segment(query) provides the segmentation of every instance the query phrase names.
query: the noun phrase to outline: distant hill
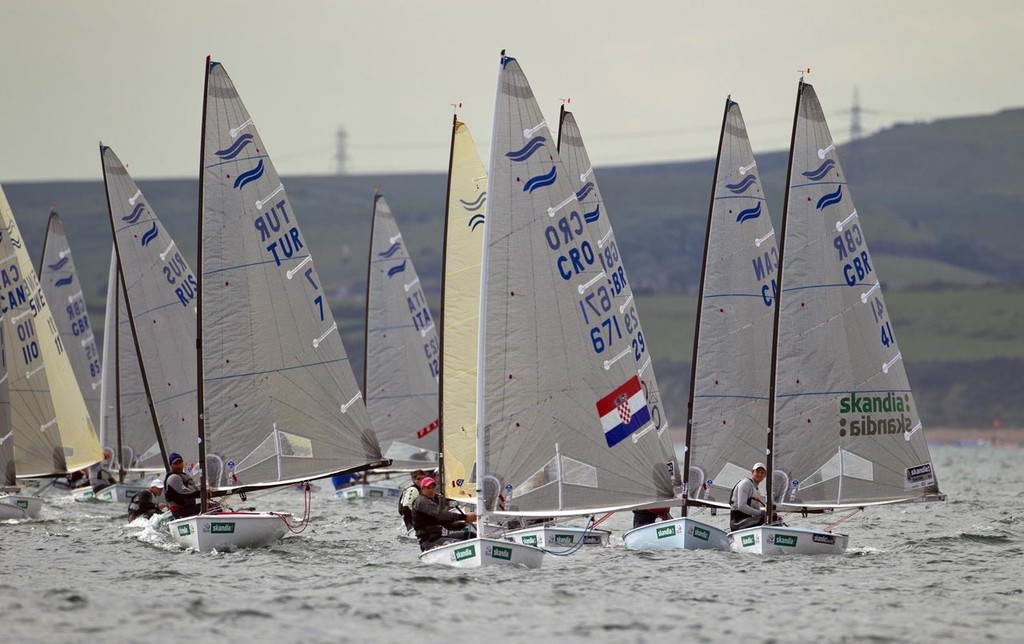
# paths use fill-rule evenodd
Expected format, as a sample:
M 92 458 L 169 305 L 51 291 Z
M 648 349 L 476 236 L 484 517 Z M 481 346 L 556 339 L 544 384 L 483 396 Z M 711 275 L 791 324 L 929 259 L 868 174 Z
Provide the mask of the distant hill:
M 1024 425 L 1024 402 L 1017 393 L 1000 393 L 1007 383 L 994 374 L 1024 373 L 1024 337 L 1016 329 L 1024 328 L 1024 255 L 1017 246 L 1024 229 L 1024 108 L 989 115 L 898 125 L 840 149 L 840 156 L 896 321 L 898 336 L 906 356 L 917 394 L 944 410 L 930 421 L 953 425 L 977 424 L 997 415 Z M 361 353 L 362 307 L 373 190 L 380 183 L 401 228 L 429 297 L 438 298 L 446 178 L 441 173 L 376 176 L 286 177 L 285 184 L 309 245 L 343 324 L 350 353 Z M 647 326 L 646 303 L 672 311 L 671 321 L 690 314 L 698 280 L 714 160 L 598 169 L 596 174 Z M 96 327 L 101 325 L 111 238 L 99 163 L 96 181 L 16 183 L 3 185 L 34 257 L 39 257 L 48 211 L 55 203 L 63 218 Z M 194 261 L 196 245 L 198 182 L 194 180 L 140 180 L 138 185 L 182 250 Z M 666 323 L 663 330 L 651 332 L 660 381 L 676 394 L 669 406 L 673 420 L 684 417 L 690 341 L 676 324 Z M 773 220 L 779 226 L 787 153 L 775 152 L 756 155 Z M 925 312 L 947 322 L 944 333 L 908 332 Z M 960 364 L 973 382 L 961 383 L 949 364 Z M 984 396 L 967 391 L 978 384 L 978 374 L 987 374 Z M 950 357 L 946 348 L 961 344 L 977 348 Z M 130 169 L 144 171 L 146 159 L 128 159 Z M 899 300 L 916 303 L 914 310 L 896 308 Z M 968 295 L 978 303 L 961 316 Z M 920 342 L 920 349 L 912 349 L 918 337 L 944 339 Z M 993 371 L 992 356 L 1005 357 Z

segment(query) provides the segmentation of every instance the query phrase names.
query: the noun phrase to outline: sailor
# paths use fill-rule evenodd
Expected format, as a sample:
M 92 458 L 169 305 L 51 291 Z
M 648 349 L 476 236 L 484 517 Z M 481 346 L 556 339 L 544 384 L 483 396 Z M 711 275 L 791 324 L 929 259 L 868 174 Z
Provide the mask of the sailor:
M 758 461 L 752 468 L 750 477 L 741 480 L 734 486 L 730 498 L 730 530 L 733 531 L 758 526 L 765 524 L 765 503 L 758 489 L 759 484 L 766 478 L 767 473 L 766 466 Z
M 412 482 L 403 492 L 400 498 L 399 507 L 399 513 L 403 518 L 407 530 L 413 529 L 412 518 L 412 505 L 414 500 L 420 493 L 420 485 L 422 480 L 426 477 L 426 473 L 422 469 L 417 469 L 411 474 Z
M 130 501 L 128 506 L 129 514 L 129 521 L 133 521 L 140 517 L 150 518 L 155 514 L 159 513 L 166 508 L 166 503 L 156 501 L 163 494 L 164 484 L 161 479 L 154 479 L 150 484 L 148 489 L 141 490 L 134 495 Z
M 653 508 L 633 510 L 633 529 L 654 523 L 657 521 L 667 521 L 672 519 L 669 508 L 665 507 L 661 508 Z
M 474 522 L 478 518 L 474 512 L 464 515 L 449 511 L 444 506 L 446 501 L 436 492 L 437 482 L 431 477 L 424 477 L 420 483 L 420 494 L 416 496 L 412 504 L 412 521 L 422 552 L 451 542 L 465 540 L 472 536 L 467 532 L 443 535 L 442 527 L 451 531 L 462 530 L 466 525 Z
M 177 453 L 171 453 L 169 457 L 171 472 L 165 477 L 164 486 L 164 493 L 170 510 L 175 519 L 185 518 L 199 514 L 201 510 L 201 506 L 199 502 L 201 492 L 199 487 L 194 481 L 190 475 L 184 472 L 184 462 L 182 456 Z
M 110 471 L 103 467 L 101 463 L 96 463 L 88 468 L 88 472 L 89 482 L 92 487 L 92 491 L 95 493 L 117 482 L 114 476 Z

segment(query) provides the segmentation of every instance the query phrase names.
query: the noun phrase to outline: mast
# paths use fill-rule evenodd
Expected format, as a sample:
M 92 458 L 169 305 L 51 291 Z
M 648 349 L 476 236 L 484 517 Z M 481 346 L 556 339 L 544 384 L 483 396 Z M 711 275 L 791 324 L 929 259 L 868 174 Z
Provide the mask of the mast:
M 451 215 L 450 202 L 456 131 L 458 124 L 457 113 L 453 113 L 448 176 L 447 180 L 445 201 L 446 205 L 442 244 L 442 261 L 440 314 L 438 320 L 438 352 L 441 357 L 438 379 L 438 472 L 439 487 L 442 491 L 446 490 L 444 474 L 444 429 L 443 400 L 444 364 L 445 306 L 446 290 L 445 291 L 448 240 L 448 228 Z
M 778 363 L 779 326 L 781 311 L 780 300 L 784 292 L 785 246 L 793 168 L 798 120 L 804 83 L 802 77 L 798 86 L 798 94 L 795 108 L 789 160 L 787 168 L 784 204 L 780 234 L 781 238 L 778 245 L 779 260 L 778 285 L 775 306 L 774 322 L 772 342 L 771 373 L 769 391 L 769 401 L 766 456 L 767 475 L 766 479 L 766 523 L 770 523 L 774 513 L 773 484 L 775 418 L 776 414 L 776 394 Z
M 376 220 L 377 204 L 380 194 L 379 185 L 375 190 L 373 203 L 371 213 L 371 227 L 367 252 L 367 270 L 366 293 L 364 311 L 364 336 L 363 369 L 363 384 L 362 388 L 365 397 L 367 391 L 368 379 L 369 320 L 370 304 L 370 271 L 372 267 L 374 236 Z
M 484 465 L 484 447 L 486 348 L 487 276 L 490 237 L 489 233 L 491 217 L 487 216 L 484 221 L 483 244 L 481 258 L 481 268 L 478 331 L 476 422 L 477 426 L 476 485 L 477 535 L 483 535 L 484 489 L 485 472 Z M 492 147 L 497 139 L 498 125 L 498 113 L 501 97 L 502 78 L 500 72 L 496 90 L 494 118 L 492 124 Z M 494 170 L 493 165 L 494 153 L 492 149 L 488 170 L 487 185 L 487 195 L 493 195 Z M 504 67 L 505 57 L 505 49 L 500 52 L 500 64 Z
M 124 281 L 119 247 L 116 241 L 116 231 L 107 178 L 106 165 L 103 158 L 103 152 L 106 147 L 100 142 L 101 163 L 104 175 L 104 185 L 112 233 L 115 241 L 114 250 L 117 261 L 117 270 L 123 290 L 125 307 L 132 335 L 134 347 L 140 366 L 140 372 L 146 394 L 147 402 L 153 422 L 155 434 L 163 456 L 165 465 L 168 471 L 167 453 L 163 440 L 159 419 L 157 415 L 144 359 L 139 343 L 130 301 L 127 295 L 127 285 Z M 119 414 L 118 432 L 120 437 L 121 427 Z M 118 394 L 118 409 L 120 409 L 119 402 L 120 398 Z
M 204 230 L 203 226 L 206 131 L 209 82 L 211 58 L 208 54 L 205 61 L 199 173 L 199 193 L 197 251 L 197 262 L 196 275 L 199 286 L 196 296 L 196 344 L 197 366 L 197 424 L 199 460 L 201 469 L 200 484 L 201 513 L 206 513 L 208 509 L 208 494 L 206 464 L 205 423 L 204 415 L 205 407 L 203 373 L 202 317 L 204 298 L 202 271 Z
M 119 482 L 123 483 L 125 471 L 123 463 L 123 452 L 122 413 L 120 393 L 120 325 L 119 312 L 121 287 L 123 282 L 119 265 L 115 264 L 115 288 L 113 293 L 108 293 L 108 297 L 114 296 L 114 319 L 104 321 L 107 325 L 113 323 L 114 357 L 114 388 L 117 425 L 117 438 L 116 443 L 118 463 L 118 472 Z M 159 441 L 160 434 L 156 433 Z M 161 443 L 161 452 L 163 448 Z
M 702 308 L 704 294 L 711 229 L 726 125 L 730 108 L 733 104 L 730 94 L 726 99 L 712 184 L 701 269 L 701 275 L 698 293 L 695 328 L 694 329 L 689 392 L 688 397 L 686 430 L 684 442 L 684 457 L 682 467 L 683 493 L 681 512 L 683 517 L 688 516 L 690 481 L 691 446 L 693 426 L 693 412 L 696 384 L 697 355 L 701 328 Z

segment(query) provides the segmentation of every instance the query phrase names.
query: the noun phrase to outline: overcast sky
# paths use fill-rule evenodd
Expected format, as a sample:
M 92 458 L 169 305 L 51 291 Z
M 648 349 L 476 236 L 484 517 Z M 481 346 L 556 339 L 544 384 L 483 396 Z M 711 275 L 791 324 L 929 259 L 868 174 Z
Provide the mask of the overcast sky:
M 558 0 L 420 0 L 416 1 L 188 0 L 146 2 L 139 0 L 0 0 L 0 182 L 46 179 L 101 179 L 97 142 L 110 144 L 136 177 L 181 177 L 197 175 L 205 55 L 225 64 L 282 175 L 334 173 L 336 131 L 343 126 L 348 132 L 349 171 L 361 174 L 446 170 L 452 103 L 461 101 L 460 118 L 469 124 L 483 155 L 489 144 L 499 53 L 503 47 L 520 61 L 552 126 L 556 125 L 560 98 L 569 97 L 595 165 L 613 165 L 714 156 L 725 95 L 741 103 L 755 153 L 788 146 L 799 68 L 808 68 L 837 140 L 848 138 L 853 91 L 858 87 L 867 132 L 901 121 L 993 112 L 1024 103 L 1020 88 L 1024 55 L 1024 2 L 894 1 L 890 0 L 741 2 Z

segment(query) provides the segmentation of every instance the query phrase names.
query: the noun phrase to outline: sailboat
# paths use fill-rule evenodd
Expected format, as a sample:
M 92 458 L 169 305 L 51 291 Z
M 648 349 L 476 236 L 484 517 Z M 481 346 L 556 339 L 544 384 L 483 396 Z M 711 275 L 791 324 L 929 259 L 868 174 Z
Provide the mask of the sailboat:
M 108 281 L 100 394 L 100 440 L 105 450 L 112 454 L 111 468 L 116 469 L 118 483 L 103 489 L 93 496 L 98 500 L 127 501 L 138 491 L 146 488 L 146 483 L 137 479 L 165 472 L 164 459 L 142 373 L 137 346 L 126 304 L 125 289 L 118 264 L 116 246 L 112 249 Z M 158 363 L 153 369 L 154 374 L 160 369 Z M 135 478 L 134 482 L 127 482 L 129 476 Z
M 8 381 L 7 355 L 4 349 L 3 326 L 0 324 L 0 520 L 38 518 L 42 505 L 40 497 L 22 494 L 17 484 L 14 451 L 14 436 L 11 421 L 11 411 Z
M 96 343 L 83 292 L 65 230 L 58 212 L 54 208 L 49 215 L 40 264 L 40 283 L 44 296 L 57 309 L 54 319 L 61 337 L 65 339 L 66 350 L 94 426 L 98 427 L 100 423 L 99 417 L 101 374 L 101 358 Z
M 197 324 L 198 385 L 198 437 L 202 513 L 168 523 L 172 537 L 183 545 L 202 551 L 264 545 L 280 539 L 290 527 L 282 514 L 270 512 L 218 512 L 210 507 L 209 497 L 288 485 L 325 477 L 387 466 L 373 431 L 314 262 L 284 188 L 254 124 L 222 64 L 206 58 L 200 183 Z
M 812 86 L 800 80 L 797 98 L 779 252 L 781 257 L 772 351 L 767 443 L 766 515 L 771 518 L 776 511 L 827 511 L 906 502 L 942 500 L 928 447 L 881 290 L 877 269 L 869 252 L 863 222 L 854 205 L 825 117 Z M 850 537 L 830 530 L 766 525 L 728 533 L 732 550 L 765 554 L 838 554 L 845 551 Z
M 774 321 L 775 281 L 778 259 L 772 223 L 739 105 L 726 99 L 709 208 L 694 338 L 683 469 L 685 495 L 680 519 L 643 528 L 623 535 L 628 547 L 637 542 L 645 549 L 687 548 L 729 550 L 727 531 L 689 516 L 692 507 L 728 508 L 732 487 L 748 474 L 752 464 L 764 459 L 765 430 L 767 426 L 771 336 Z
M 447 499 L 467 504 L 476 504 L 475 474 L 477 433 L 476 422 L 477 354 L 479 331 L 480 276 L 487 205 L 487 174 L 468 126 L 453 115 L 442 264 L 440 353 L 442 366 L 439 381 L 439 488 Z
M 11 430 L 3 435 L 5 444 L 13 431 L 15 469 L 17 478 L 46 478 L 63 476 L 100 462 L 102 454 L 94 428 L 46 298 L 42 292 L 24 242 L 4 193 L 0 187 L 0 312 L 5 354 L 8 358 L 7 385 L 9 389 Z M 34 498 L 26 508 L 31 517 L 38 514 L 40 506 Z
M 597 254 L 601 267 L 610 277 L 609 289 L 626 300 L 620 313 L 624 324 L 624 339 L 631 350 L 651 416 L 651 427 L 660 440 L 665 461 L 675 461 L 674 447 L 668 432 L 668 420 L 663 416 L 660 392 L 652 361 L 649 341 L 643 332 L 638 309 L 626 271 L 623 258 L 612 227 L 611 220 L 579 128 L 574 116 L 562 103 L 560 114 L 557 147 L 581 207 L 584 220 L 597 242 Z M 570 545 L 575 542 L 561 533 L 564 526 L 548 526 L 548 544 Z M 623 535 L 626 548 L 639 548 L 638 535 L 646 535 L 648 531 L 641 527 L 640 532 L 630 531 Z M 606 530 L 596 530 L 584 537 L 594 543 L 607 545 L 611 533 Z M 658 523 L 662 537 L 656 542 L 665 543 L 665 533 L 678 529 L 675 524 L 669 529 L 665 523 Z M 678 486 L 680 481 L 677 473 L 672 484 Z
M 385 458 L 393 461 L 386 474 L 424 469 L 431 470 L 437 466 L 438 432 L 438 384 L 440 357 L 436 326 L 407 247 L 387 202 L 379 192 L 374 199 L 368 267 L 366 307 L 366 335 L 363 378 L 367 410 Z M 337 490 L 336 496 L 352 498 L 398 497 L 403 489 L 379 480 L 375 482 L 362 482 Z
M 190 266 L 111 146 L 99 145 L 116 260 L 108 287 L 108 312 L 118 312 L 109 318 L 107 326 L 114 340 L 105 385 L 105 424 L 112 420 L 120 439 L 116 452 L 119 471 L 118 500 L 127 500 L 136 492 L 147 487 L 143 481 L 125 485 L 125 473 L 129 468 L 166 470 L 166 455 L 178 451 L 190 465 L 199 462 L 195 436 L 196 418 L 195 354 L 187 348 L 194 347 L 196 280 Z M 134 445 L 126 455 L 124 445 Z
M 654 429 L 635 364 L 623 335 L 624 323 L 618 310 L 626 299 L 610 290 L 610 278 L 597 261 L 597 241 L 585 225 L 575 193 L 528 82 L 517 61 L 502 52 L 488 178 L 485 241 L 481 273 L 480 324 L 478 352 L 476 493 L 479 535 L 485 517 L 565 517 L 631 509 L 654 501 L 670 502 L 674 497 L 675 462 L 666 460 Z M 447 544 L 420 554 L 420 561 L 464 568 L 505 563 L 537 568 L 545 551 L 528 545 L 479 537 Z

